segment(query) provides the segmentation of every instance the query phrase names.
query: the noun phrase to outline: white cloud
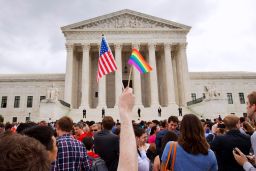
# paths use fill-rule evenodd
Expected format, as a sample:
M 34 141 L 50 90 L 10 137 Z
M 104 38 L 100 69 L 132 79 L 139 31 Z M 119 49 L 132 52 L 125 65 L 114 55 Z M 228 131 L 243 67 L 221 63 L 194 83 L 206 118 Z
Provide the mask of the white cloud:
M 188 47 L 187 54 L 190 71 L 255 71 L 254 66 L 256 62 L 256 45 L 254 41 L 256 37 L 256 13 L 253 8 L 256 4 L 254 0 L 195 0 L 191 1 L 183 0 L 175 0 L 171 1 L 167 0 L 142 0 L 138 1 L 134 0 L 104 0 L 85 1 L 81 0 L 72 1 L 66 0 L 57 0 L 53 1 L 49 0 L 40 1 L 28 0 L 16 0 L 10 1 L 6 0 L 0 2 L 0 73 L 64 73 L 66 54 L 64 45 L 66 40 L 61 32 L 60 27 L 66 25 L 101 15 L 124 9 L 129 9 L 163 18 L 181 23 L 193 27 L 188 36 Z

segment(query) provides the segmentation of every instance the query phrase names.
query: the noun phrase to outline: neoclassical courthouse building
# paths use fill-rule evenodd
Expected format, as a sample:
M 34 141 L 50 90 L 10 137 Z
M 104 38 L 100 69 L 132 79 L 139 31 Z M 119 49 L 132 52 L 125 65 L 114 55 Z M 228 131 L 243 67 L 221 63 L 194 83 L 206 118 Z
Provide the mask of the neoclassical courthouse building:
M 5 121 L 14 121 L 23 122 L 30 119 L 36 121 L 44 120 L 49 121 L 54 121 L 62 116 L 67 115 L 77 121 L 81 119 L 100 121 L 103 113 L 118 119 L 118 98 L 122 91 L 122 85 L 127 86 L 130 68 L 127 62 L 133 47 L 137 48 L 152 67 L 154 71 L 142 75 L 136 70 L 132 71 L 131 84 L 136 98 L 133 119 L 149 120 L 154 119 L 165 119 L 172 115 L 178 115 L 178 107 L 182 108 L 182 113 L 194 113 L 203 118 L 214 118 L 220 115 L 234 113 L 240 116 L 245 115 L 246 109 L 245 103 L 247 94 L 256 89 L 256 73 L 244 72 L 188 72 L 186 48 L 187 44 L 187 35 L 192 27 L 130 10 L 123 10 L 83 21 L 62 27 L 61 29 L 66 39 L 66 74 L 19 74 L 15 75 L 5 74 L 0 75 L 0 100 L 1 104 L 0 115 L 4 116 Z M 118 70 L 104 77 L 97 84 L 96 77 L 101 37 L 101 34 L 105 34 L 116 61 Z M 157 112 L 160 107 L 162 112 Z M 140 108 L 140 114 L 137 113 Z

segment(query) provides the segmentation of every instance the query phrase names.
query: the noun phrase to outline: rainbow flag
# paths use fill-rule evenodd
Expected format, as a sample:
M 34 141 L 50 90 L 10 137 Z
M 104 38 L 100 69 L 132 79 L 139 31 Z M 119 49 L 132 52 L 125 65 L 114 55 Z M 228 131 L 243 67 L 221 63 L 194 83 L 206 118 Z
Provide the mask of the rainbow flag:
M 137 49 L 133 48 L 132 53 L 128 61 L 128 64 L 135 66 L 139 71 L 142 74 L 152 71 L 152 69 L 150 65 L 146 62 L 140 53 Z

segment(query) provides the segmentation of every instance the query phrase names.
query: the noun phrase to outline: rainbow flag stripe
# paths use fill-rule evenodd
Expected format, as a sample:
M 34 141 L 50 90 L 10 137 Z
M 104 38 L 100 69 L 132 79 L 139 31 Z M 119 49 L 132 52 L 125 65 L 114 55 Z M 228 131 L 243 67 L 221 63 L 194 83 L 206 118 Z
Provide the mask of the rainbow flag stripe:
M 137 49 L 133 48 L 132 53 L 128 61 L 128 64 L 135 66 L 139 71 L 142 74 L 152 71 L 152 68 L 151 67 L 145 60 Z

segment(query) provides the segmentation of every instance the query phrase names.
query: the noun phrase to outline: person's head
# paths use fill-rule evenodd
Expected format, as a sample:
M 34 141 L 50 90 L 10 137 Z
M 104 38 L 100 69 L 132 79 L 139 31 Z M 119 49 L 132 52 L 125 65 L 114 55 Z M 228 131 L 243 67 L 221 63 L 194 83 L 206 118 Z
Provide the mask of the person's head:
M 103 129 L 110 130 L 111 130 L 115 123 L 114 122 L 113 118 L 110 116 L 105 116 L 102 121 L 102 123 Z
M 31 122 L 28 122 L 24 123 L 20 123 L 17 128 L 16 131 L 18 133 L 22 133 L 23 131 L 24 130 L 37 125 L 35 124 L 37 123 Z
M 56 131 L 58 136 L 60 136 L 64 134 L 71 133 L 71 132 L 73 128 L 73 123 L 72 119 L 66 116 L 65 116 L 61 118 L 56 122 Z
M 225 124 L 225 129 L 227 130 L 238 129 L 240 127 L 239 122 L 239 117 L 235 116 L 237 115 L 230 114 L 226 116 L 225 117 L 223 120 L 224 126 Z
M 168 119 L 168 130 L 171 131 L 175 131 L 177 129 L 179 122 L 178 117 L 174 116 L 170 116 Z
M 186 152 L 193 154 L 208 154 L 209 145 L 206 140 L 204 130 L 200 120 L 199 121 L 198 117 L 193 114 L 186 114 L 188 115 L 184 115 L 180 126 L 180 135 L 178 139 L 178 142 Z
M 96 123 L 91 126 L 91 131 L 94 133 L 96 133 L 100 131 L 99 128 L 98 124 Z
M 144 129 L 139 127 L 140 126 L 135 126 L 134 129 L 135 136 L 137 145 L 138 146 L 144 145 L 147 141 L 147 135 Z
M 94 141 L 93 141 L 92 137 L 85 137 L 82 141 L 86 148 L 86 150 L 92 150 L 94 145 Z
M 252 134 L 254 132 L 254 128 L 252 126 L 249 122 L 245 121 L 243 124 L 243 127 L 247 133 Z
M 5 127 L 5 126 L 1 121 L 0 124 L 0 135 L 3 131 L 4 133 Z
M 54 132 L 51 127 L 45 126 L 35 126 L 24 130 L 22 133 L 30 137 L 34 138 L 43 144 L 48 152 L 49 158 L 52 161 L 56 160 L 57 155 L 57 151 L 56 138 L 54 136 Z
M 24 171 L 41 170 L 43 171 L 50 170 L 51 161 L 49 159 L 47 152 L 45 148 L 40 142 L 33 138 L 24 135 L 18 134 L 11 134 L 7 136 L 5 136 L 0 138 L 0 149 L 1 153 L 0 158 L 0 170 L 13 171 L 21 170 Z
M 151 135 L 155 134 L 157 130 L 157 126 L 153 126 L 151 129 L 150 134 Z
M 161 151 L 160 149 L 161 153 L 165 150 L 164 149 L 166 144 L 170 141 L 177 141 L 178 137 L 177 134 L 171 131 L 168 131 L 164 136 L 162 139 L 161 146 Z
M 74 125 L 74 131 L 75 135 L 79 136 L 83 134 L 84 133 L 83 128 L 83 123 L 77 123 L 75 124 Z
M 246 105 L 247 105 L 246 110 L 247 108 L 247 113 L 248 117 L 252 120 L 253 119 L 255 119 L 256 115 L 256 92 L 254 91 L 247 96 L 247 100 Z

